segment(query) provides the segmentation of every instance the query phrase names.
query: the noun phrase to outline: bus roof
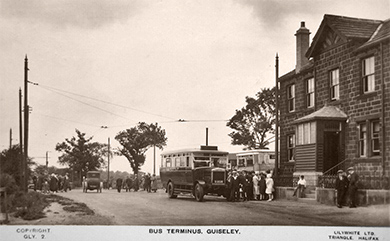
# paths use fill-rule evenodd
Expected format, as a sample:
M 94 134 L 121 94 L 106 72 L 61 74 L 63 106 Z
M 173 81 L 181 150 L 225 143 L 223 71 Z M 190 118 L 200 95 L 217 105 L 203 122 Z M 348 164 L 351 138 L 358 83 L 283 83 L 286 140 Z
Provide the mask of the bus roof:
M 218 154 L 229 154 L 229 153 L 225 151 L 211 150 L 202 150 L 198 148 L 188 148 L 186 149 L 175 150 L 169 151 L 165 151 L 161 153 L 162 157 L 164 155 L 178 154 L 187 153 L 201 153 Z
M 275 152 L 274 150 L 264 149 L 257 149 L 253 150 L 248 150 L 235 153 L 237 156 L 242 155 L 248 155 L 262 153 L 270 153 L 274 154 Z

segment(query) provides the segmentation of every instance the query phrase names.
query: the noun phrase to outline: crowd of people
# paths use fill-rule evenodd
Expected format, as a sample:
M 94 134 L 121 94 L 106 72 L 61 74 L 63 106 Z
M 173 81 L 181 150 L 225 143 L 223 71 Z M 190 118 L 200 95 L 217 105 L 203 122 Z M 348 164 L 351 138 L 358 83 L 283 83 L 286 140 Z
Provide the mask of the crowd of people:
M 228 172 L 227 185 L 227 191 L 228 189 L 227 197 L 228 201 L 234 202 L 241 201 L 245 201 L 256 200 L 260 201 L 264 200 L 271 201 L 274 199 L 273 194 L 275 190 L 274 187 L 274 182 L 272 178 L 272 174 L 270 171 L 266 172 L 258 172 L 260 171 L 252 172 L 246 171 L 244 170 L 239 172 L 236 170 L 232 170 Z
M 49 175 L 43 175 L 35 176 L 35 174 L 32 178 L 33 182 L 33 187 L 34 191 L 39 191 L 45 194 L 61 192 L 66 192 L 71 190 L 70 179 L 69 180 L 69 175 L 67 172 L 65 175 L 61 175 L 54 173 L 53 173 Z
M 156 192 L 157 190 L 157 178 L 155 174 L 151 175 L 150 173 L 145 173 L 139 180 L 138 175 L 136 175 L 132 178 L 133 177 L 126 177 L 124 181 L 121 177 L 116 179 L 116 183 L 115 185 L 118 192 L 121 192 L 122 189 L 126 190 L 126 192 L 130 192 L 132 188 L 135 192 L 140 190 L 140 186 L 144 191 L 151 192 Z

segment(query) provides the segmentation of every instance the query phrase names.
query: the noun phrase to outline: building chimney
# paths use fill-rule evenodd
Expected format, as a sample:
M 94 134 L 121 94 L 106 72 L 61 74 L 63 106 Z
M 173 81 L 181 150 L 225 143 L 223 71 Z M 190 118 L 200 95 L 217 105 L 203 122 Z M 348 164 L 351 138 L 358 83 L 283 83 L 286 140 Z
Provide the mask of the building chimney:
M 305 26 L 305 22 L 301 21 L 301 26 L 297 31 L 295 35 L 296 37 L 296 65 L 295 72 L 298 73 L 300 72 L 301 68 L 309 62 L 309 59 L 305 57 L 305 53 L 306 53 L 309 47 L 309 41 L 310 31 Z

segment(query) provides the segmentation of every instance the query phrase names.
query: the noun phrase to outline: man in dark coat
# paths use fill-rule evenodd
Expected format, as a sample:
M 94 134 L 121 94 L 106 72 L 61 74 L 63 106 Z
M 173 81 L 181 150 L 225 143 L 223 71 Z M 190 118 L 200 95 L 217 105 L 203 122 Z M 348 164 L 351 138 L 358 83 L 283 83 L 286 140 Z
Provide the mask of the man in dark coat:
M 348 190 L 350 203 L 349 207 L 352 208 L 356 208 L 357 206 L 357 199 L 358 181 L 358 176 L 355 172 L 353 167 L 351 167 L 347 169 L 349 174 L 348 177 L 349 183 Z
M 139 189 L 139 183 L 138 174 L 135 174 L 134 183 L 133 181 L 134 185 L 134 191 L 138 191 Z
M 71 190 L 71 188 L 69 184 L 69 177 L 68 173 L 66 173 L 63 180 L 63 189 L 66 193 L 68 189 Z
M 338 176 L 335 183 L 335 188 L 337 195 L 337 206 L 338 208 L 342 208 L 343 200 L 344 202 L 346 191 L 347 193 L 348 185 L 348 180 L 343 170 L 339 170 L 338 172 Z
M 116 187 L 119 193 L 120 192 L 121 192 L 123 182 L 122 178 L 118 178 L 116 181 Z
M 49 182 L 50 191 L 54 192 L 58 192 L 58 179 L 54 173 L 53 173 L 50 178 L 50 184 Z
M 242 171 L 239 176 L 239 180 L 241 188 L 242 188 L 242 192 L 241 192 L 243 200 L 243 201 L 247 201 L 248 199 L 248 195 L 247 190 L 248 192 L 248 186 L 249 184 L 247 178 L 246 171 Z
M 146 183 L 144 183 L 146 191 L 149 193 L 151 192 L 151 177 L 149 173 L 148 172 L 145 176 L 144 181 Z
M 132 181 L 130 177 L 128 177 L 125 179 L 126 187 L 126 192 L 130 192 L 130 191 L 132 187 Z
M 233 171 L 232 174 L 232 176 L 230 182 L 231 189 L 230 194 L 230 201 L 234 202 L 239 200 L 239 190 L 240 182 L 237 171 Z

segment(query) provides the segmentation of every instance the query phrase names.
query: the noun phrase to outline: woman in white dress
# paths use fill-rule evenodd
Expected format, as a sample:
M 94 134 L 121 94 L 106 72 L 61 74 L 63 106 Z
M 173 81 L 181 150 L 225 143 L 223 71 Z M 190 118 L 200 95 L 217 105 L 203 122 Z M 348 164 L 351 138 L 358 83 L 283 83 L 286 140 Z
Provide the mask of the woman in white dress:
M 252 182 L 253 180 L 253 193 L 256 200 L 259 200 L 260 198 L 259 181 L 260 177 L 259 179 L 259 173 L 260 175 L 259 171 L 256 171 L 254 176 L 253 177 Z
M 274 183 L 274 182 L 271 176 L 272 176 L 271 174 L 267 174 L 266 183 L 266 195 L 267 193 L 269 198 L 268 201 L 272 201 L 273 199 Z

